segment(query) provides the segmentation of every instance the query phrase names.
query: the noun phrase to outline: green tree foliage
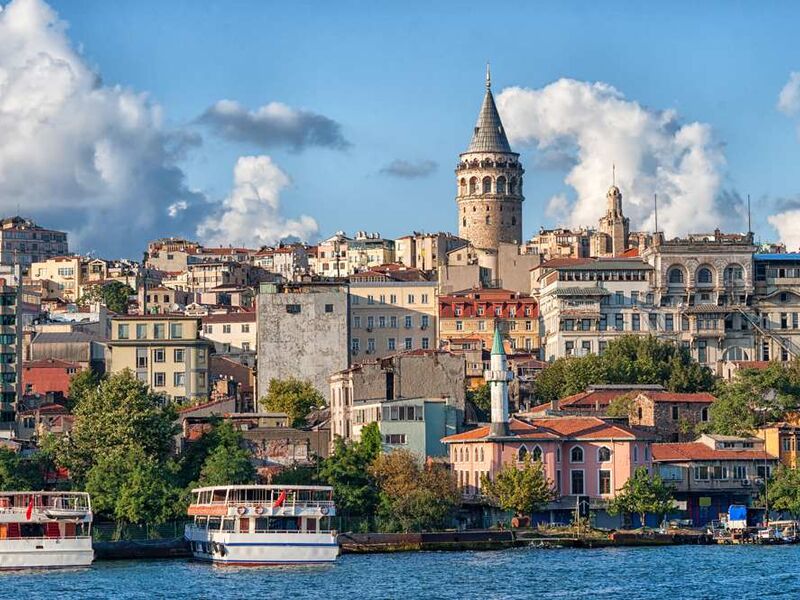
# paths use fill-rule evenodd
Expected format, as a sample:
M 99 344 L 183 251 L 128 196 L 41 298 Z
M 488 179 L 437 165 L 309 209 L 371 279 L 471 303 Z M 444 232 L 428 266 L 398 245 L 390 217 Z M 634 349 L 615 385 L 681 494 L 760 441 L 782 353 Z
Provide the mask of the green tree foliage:
M 278 485 L 319 485 L 323 483 L 319 478 L 319 473 L 320 465 L 318 461 L 317 464 L 311 466 L 297 465 L 284 470 L 277 474 L 273 477 L 271 483 Z
M 130 297 L 136 292 L 129 286 L 119 281 L 114 281 L 101 285 L 97 285 L 90 287 L 82 297 L 78 299 L 77 303 L 83 305 L 95 302 L 101 302 L 111 311 L 118 314 L 126 314 Z
M 249 453 L 239 445 L 232 446 L 228 445 L 218 445 L 204 462 L 200 476 L 200 484 L 204 486 L 246 484 L 253 483 L 255 479 L 255 470 L 250 459 Z
M 293 378 L 282 380 L 272 379 L 269 384 L 267 395 L 260 401 L 267 411 L 286 413 L 293 427 L 304 425 L 306 416 L 314 409 L 324 405 L 324 399 L 310 381 L 300 380 Z
M 571 357 L 559 359 L 537 376 L 534 384 L 536 397 L 542 403 L 584 391 L 590 384 L 659 384 L 672 391 L 679 392 L 707 391 L 713 389 L 715 380 L 711 370 L 695 362 L 687 351 L 671 342 L 659 340 L 652 336 L 625 335 L 611 341 L 602 356 L 590 355 L 575 358 Z
M 42 490 L 44 485 L 41 460 L 36 456 L 31 459 L 22 458 L 18 453 L 4 447 L 0 447 L 0 490 L 4 491 L 27 490 Z
M 663 516 L 670 512 L 674 507 L 673 488 L 663 482 L 658 474 L 649 475 L 646 467 L 642 466 L 636 469 L 634 473 L 626 482 L 623 487 L 609 504 L 608 511 L 611 515 L 622 514 L 638 514 L 643 528 L 644 527 L 646 514 L 650 513 Z
M 97 388 L 104 379 L 104 376 L 89 368 L 78 372 L 71 377 L 69 385 L 67 403 L 67 409 L 72 410 L 85 398 L 94 390 Z
M 491 391 L 488 382 L 474 388 L 468 389 L 466 393 L 466 399 L 474 404 L 484 418 L 487 418 L 491 411 Z
M 373 462 L 369 471 L 378 484 L 380 501 L 378 511 L 382 529 L 392 531 L 422 531 L 442 528 L 447 526 L 454 510 L 460 501 L 460 494 L 453 474 L 443 465 L 433 463 L 422 466 L 414 454 L 406 450 L 399 450 L 385 454 L 380 454 Z
M 243 439 L 241 432 L 234 427 L 232 423 L 218 418 L 212 421 L 210 430 L 197 440 L 190 443 L 181 455 L 177 477 L 177 481 L 180 486 L 190 488 L 199 485 L 224 485 L 253 483 L 255 479 L 255 471 L 248 451 L 242 447 Z
M 334 440 L 334 450 L 332 455 L 322 461 L 319 473 L 319 479 L 334 488 L 334 495 L 338 510 L 345 515 L 352 516 L 373 515 L 378 499 L 378 492 L 376 483 L 369 471 L 370 466 L 380 453 L 381 447 L 380 432 L 376 423 L 372 423 L 362 428 L 360 441 L 347 443 L 339 436 Z
M 772 363 L 765 369 L 742 369 L 730 382 L 721 382 L 717 387 L 716 393 L 717 401 L 710 407 L 710 420 L 705 429 L 710 432 L 726 435 L 749 435 L 760 425 L 766 422 L 782 419 L 787 411 L 796 410 L 800 404 L 800 372 L 796 361 L 788 367 L 776 362 Z
M 518 516 L 528 516 L 557 497 L 552 481 L 548 480 L 544 472 L 543 464 L 539 461 L 532 460 L 531 456 L 527 455 L 522 465 L 506 464 L 495 476 L 493 480 L 484 475 L 481 479 L 481 487 L 484 495 L 503 510 L 512 511 Z
M 635 406 L 635 394 L 624 394 L 619 396 L 618 396 L 611 401 L 606 411 L 606 416 L 617 418 L 629 418 Z
M 787 512 L 795 518 L 800 517 L 800 470 L 781 466 L 775 472 L 769 482 L 767 495 L 770 509 L 780 511 Z

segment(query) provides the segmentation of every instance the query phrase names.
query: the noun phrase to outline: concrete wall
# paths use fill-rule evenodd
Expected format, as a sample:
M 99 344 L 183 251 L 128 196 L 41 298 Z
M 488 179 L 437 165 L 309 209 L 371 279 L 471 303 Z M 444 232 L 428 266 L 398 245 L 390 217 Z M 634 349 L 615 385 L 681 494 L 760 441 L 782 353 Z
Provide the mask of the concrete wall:
M 333 373 L 347 368 L 349 363 L 348 340 L 348 294 L 346 285 L 304 285 L 291 287 L 272 293 L 259 293 L 257 305 L 258 347 L 258 389 L 261 396 L 266 395 L 272 378 L 283 379 L 292 377 L 311 381 L 326 400 L 330 400 L 329 376 Z M 299 312 L 289 312 L 288 306 L 298 307 Z

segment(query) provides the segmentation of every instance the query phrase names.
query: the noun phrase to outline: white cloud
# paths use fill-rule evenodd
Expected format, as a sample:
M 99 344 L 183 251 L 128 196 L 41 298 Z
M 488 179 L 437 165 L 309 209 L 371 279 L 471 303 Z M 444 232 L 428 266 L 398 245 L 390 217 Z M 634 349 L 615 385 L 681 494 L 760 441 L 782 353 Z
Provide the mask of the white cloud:
M 800 208 L 794 208 L 777 213 L 767 217 L 768 222 L 775 228 L 779 235 L 780 240 L 784 242 L 788 251 L 793 252 L 800 251 Z
M 284 238 L 293 237 L 306 240 L 318 232 L 318 224 L 313 218 L 304 215 L 296 219 L 287 219 L 281 216 L 280 194 L 290 183 L 289 177 L 267 156 L 245 156 L 239 158 L 234 169 L 234 186 L 228 197 L 224 199 L 219 213 L 208 217 L 200 225 L 197 232 L 202 241 L 209 245 L 233 245 L 254 247 L 273 244 Z
M 498 96 L 498 106 L 513 145 L 535 145 L 540 152 L 569 149 L 575 161 L 564 181 L 576 191 L 576 201 L 569 207 L 562 197 L 549 209 L 569 214 L 569 226 L 594 225 L 605 210 L 605 194 L 611 182 L 612 163 L 616 163 L 616 180 L 623 193 L 625 211 L 635 229 L 653 229 L 653 193 L 659 193 L 659 228 L 670 236 L 722 227 L 743 228 L 737 208 L 723 207 L 719 196 L 725 157 L 709 125 L 697 122 L 682 124 L 674 110 L 652 110 L 625 98 L 622 93 L 606 83 L 590 83 L 566 79 L 561 79 L 541 89 L 507 88 Z
M 546 206 L 545 214 L 559 223 L 565 222 L 569 216 L 569 211 L 570 203 L 567 197 L 563 194 L 558 194 L 552 197 L 551 197 Z
M 796 115 L 800 110 L 800 72 L 790 72 L 789 79 L 779 93 L 777 105 L 778 110 L 789 116 Z
M 167 210 L 168 215 L 173 218 L 177 217 L 180 213 L 188 208 L 188 203 L 182 200 L 174 203 L 169 206 Z
M 165 224 L 163 207 L 173 205 L 195 206 L 200 197 L 185 186 L 183 173 L 174 160 L 186 143 L 163 129 L 161 109 L 145 95 L 119 86 L 106 86 L 73 48 L 56 13 L 41 0 L 14 0 L 0 12 L 0 199 L 0 211 L 8 215 L 19 207 L 26 216 L 32 216 L 46 225 L 66 228 L 85 245 L 108 253 L 130 252 L 140 247 L 145 237 L 160 234 L 162 226 L 176 227 L 176 220 Z M 190 219 L 190 210 L 183 210 L 182 220 Z
M 279 102 L 271 102 L 251 112 L 240 104 L 231 100 L 221 100 L 207 109 L 197 120 L 222 137 L 235 141 L 252 143 L 262 148 L 270 148 L 287 146 L 295 150 L 301 150 L 307 147 L 316 146 L 343 149 L 350 145 L 342 135 L 340 124 L 328 117 L 305 110 L 294 108 Z
M 406 179 L 412 179 L 425 177 L 431 174 L 436 170 L 438 165 L 435 161 L 425 159 L 425 160 L 412 161 L 403 159 L 395 159 L 380 169 L 380 173 L 386 175 Z

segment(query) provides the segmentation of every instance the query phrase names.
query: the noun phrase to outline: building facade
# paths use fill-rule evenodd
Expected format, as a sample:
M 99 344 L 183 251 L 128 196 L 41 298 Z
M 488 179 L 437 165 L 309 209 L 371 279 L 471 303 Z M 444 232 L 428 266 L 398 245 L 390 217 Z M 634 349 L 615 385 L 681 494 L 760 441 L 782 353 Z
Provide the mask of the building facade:
M 229 354 L 255 353 L 257 346 L 257 323 L 256 312 L 238 312 L 210 314 L 202 317 L 202 337 L 212 342 L 216 353 L 221 354 Z
M 486 91 L 471 141 L 466 151 L 461 154 L 455 171 L 457 190 L 456 201 L 458 208 L 458 236 L 478 248 L 497 248 L 500 242 L 520 244 L 522 240 L 522 203 L 524 199 L 522 188 L 524 170 L 519 160 L 519 154 L 512 151 L 492 95 L 490 75 L 487 68 Z
M 172 314 L 117 317 L 112 319 L 112 334 L 109 343 L 111 372 L 116 373 L 129 369 L 141 381 L 149 386 L 153 392 L 162 394 L 176 403 L 196 402 L 209 397 L 209 342 L 201 337 L 201 324 L 198 318 Z
M 25 273 L 32 263 L 42 261 L 52 257 L 66 255 L 68 251 L 67 233 L 43 228 L 30 220 L 17 216 L 0 220 L 0 264 L 7 265 L 20 265 Z

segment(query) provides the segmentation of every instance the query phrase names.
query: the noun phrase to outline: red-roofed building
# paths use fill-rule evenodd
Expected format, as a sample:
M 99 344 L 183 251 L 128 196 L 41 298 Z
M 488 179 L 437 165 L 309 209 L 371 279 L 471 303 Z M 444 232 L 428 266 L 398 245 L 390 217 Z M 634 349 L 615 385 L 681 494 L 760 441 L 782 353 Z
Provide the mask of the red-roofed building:
M 482 347 L 487 348 L 491 346 L 495 323 L 499 324 L 505 339 L 506 350 L 510 353 L 517 351 L 538 353 L 539 347 L 538 305 L 535 299 L 527 295 L 508 290 L 488 288 L 471 290 L 450 295 L 439 296 L 438 301 L 440 343 L 453 348 L 455 344 L 450 342 L 464 338 L 476 338 L 481 341 Z
M 654 467 L 664 480 L 675 488 L 675 496 L 680 508 L 687 511 L 695 526 L 702 526 L 724 513 L 731 504 L 749 504 L 760 494 L 762 484 L 778 463 L 778 458 L 766 452 L 763 440 L 756 438 L 710 435 L 703 435 L 694 442 L 654 444 L 652 450 Z
M 22 369 L 22 378 L 24 395 L 38 394 L 44 396 L 48 394 L 64 397 L 68 396 L 70 379 L 84 368 L 82 364 L 55 359 L 43 359 L 24 363 Z

